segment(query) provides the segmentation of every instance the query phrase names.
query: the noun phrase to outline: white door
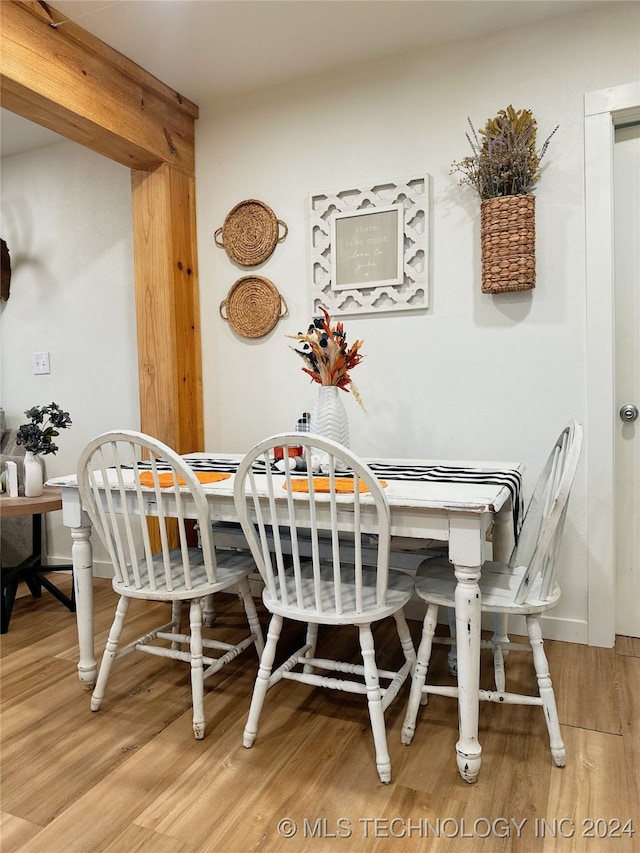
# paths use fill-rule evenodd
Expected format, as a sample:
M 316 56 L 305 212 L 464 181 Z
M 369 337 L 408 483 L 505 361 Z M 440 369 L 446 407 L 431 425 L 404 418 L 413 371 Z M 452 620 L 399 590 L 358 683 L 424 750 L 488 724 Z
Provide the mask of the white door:
M 640 122 L 616 127 L 613 164 L 614 170 L 615 368 L 616 425 L 614 446 L 615 468 L 615 549 L 616 567 L 615 634 L 640 637 L 640 419 L 623 421 L 618 413 L 625 404 L 640 408 L 640 238 Z M 627 415 L 633 417 L 633 410 Z
M 615 643 L 616 576 L 615 567 L 615 495 L 614 446 L 619 424 L 614 385 L 614 249 L 613 176 L 614 128 L 640 121 L 640 80 L 587 93 L 584 100 L 586 276 L 587 336 L 586 409 L 585 452 L 586 456 L 588 535 L 587 542 L 588 602 L 587 640 L 590 645 L 612 648 Z M 637 233 L 632 236 L 631 245 L 637 242 Z

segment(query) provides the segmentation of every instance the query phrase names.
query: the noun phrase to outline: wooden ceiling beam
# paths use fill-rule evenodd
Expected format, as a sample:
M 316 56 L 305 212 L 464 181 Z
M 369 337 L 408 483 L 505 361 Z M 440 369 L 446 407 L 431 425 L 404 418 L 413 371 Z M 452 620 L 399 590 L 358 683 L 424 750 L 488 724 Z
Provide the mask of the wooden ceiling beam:
M 161 163 L 169 163 L 190 172 L 194 172 L 194 122 L 198 115 L 197 107 L 121 54 L 90 34 L 46 4 L 28 0 L 21 2 L 12 1 L 1 3 L 1 44 L 0 59 L 2 106 L 120 163 L 131 168 L 149 169 Z

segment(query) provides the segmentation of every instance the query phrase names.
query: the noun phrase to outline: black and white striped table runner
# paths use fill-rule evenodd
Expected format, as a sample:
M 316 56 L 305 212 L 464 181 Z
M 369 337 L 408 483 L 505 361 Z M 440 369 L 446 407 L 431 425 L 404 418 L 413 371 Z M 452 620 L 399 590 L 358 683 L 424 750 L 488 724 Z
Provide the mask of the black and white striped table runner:
M 374 473 L 381 478 L 400 480 L 448 482 L 462 482 L 505 486 L 511 494 L 515 535 L 519 534 L 524 514 L 522 492 L 522 479 L 519 471 L 511 469 L 487 469 L 470 467 L 413 465 L 381 462 L 372 462 L 368 465 Z M 239 464 L 238 460 L 221 459 L 213 457 L 203 457 L 195 458 L 185 457 L 185 460 L 193 470 L 202 472 L 209 471 L 235 473 Z M 258 460 L 254 465 L 254 472 L 259 473 L 265 470 L 264 462 Z M 306 476 L 304 472 L 292 472 L 293 476 Z M 351 471 L 341 472 L 340 476 L 352 476 Z M 147 468 L 149 464 L 139 463 L 139 468 Z M 158 461 L 157 469 L 162 470 L 163 464 Z

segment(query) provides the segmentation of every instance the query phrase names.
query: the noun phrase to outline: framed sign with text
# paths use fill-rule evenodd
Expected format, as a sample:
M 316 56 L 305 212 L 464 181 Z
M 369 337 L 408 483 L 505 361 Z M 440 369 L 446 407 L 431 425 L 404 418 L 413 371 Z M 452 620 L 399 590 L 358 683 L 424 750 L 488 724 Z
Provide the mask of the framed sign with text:
M 429 177 L 422 175 L 364 186 L 311 194 L 309 200 L 310 254 L 310 290 L 312 315 L 317 315 L 319 306 L 324 306 L 332 316 L 425 310 L 428 306 Z
M 332 266 L 331 279 L 335 290 L 353 289 L 363 286 L 372 287 L 384 284 L 397 285 L 403 282 L 403 206 L 401 203 L 378 208 L 370 208 L 334 214 L 331 221 Z

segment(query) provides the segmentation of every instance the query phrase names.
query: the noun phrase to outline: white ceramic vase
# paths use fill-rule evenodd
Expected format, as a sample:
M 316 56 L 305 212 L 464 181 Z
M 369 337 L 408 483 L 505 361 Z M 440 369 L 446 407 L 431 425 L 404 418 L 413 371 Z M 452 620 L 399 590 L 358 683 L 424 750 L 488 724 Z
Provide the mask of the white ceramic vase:
M 26 451 L 24 461 L 24 491 L 25 497 L 37 497 L 43 494 L 43 472 L 41 460 L 39 456 L 31 451 Z
M 341 396 L 344 392 L 336 386 L 320 386 L 315 406 L 311 416 L 311 431 L 349 448 L 349 434 L 348 415 Z

